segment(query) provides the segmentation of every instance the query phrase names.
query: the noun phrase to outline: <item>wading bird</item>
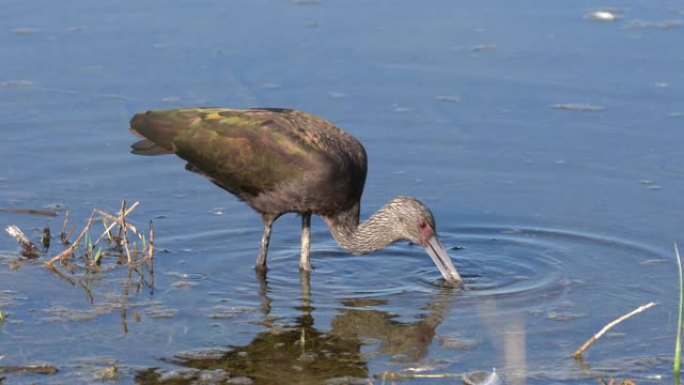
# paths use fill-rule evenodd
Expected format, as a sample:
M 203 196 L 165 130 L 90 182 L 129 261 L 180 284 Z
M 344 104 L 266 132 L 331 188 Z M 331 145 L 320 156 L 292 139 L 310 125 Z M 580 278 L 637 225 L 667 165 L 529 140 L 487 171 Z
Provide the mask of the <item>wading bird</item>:
M 242 110 L 218 108 L 182 108 L 141 112 L 133 117 L 130 124 L 132 132 L 144 138 L 132 145 L 132 153 L 142 155 L 175 154 L 187 162 L 186 169 L 200 174 L 245 202 L 261 215 L 264 224 L 260 250 L 256 262 L 256 270 L 266 272 L 266 261 L 272 225 L 277 218 L 286 213 L 299 213 L 302 217 L 300 269 L 310 272 L 310 220 L 312 213 L 321 216 L 339 245 L 355 254 L 364 254 L 383 248 L 399 240 L 408 240 L 424 247 L 448 283 L 459 285 L 461 278 L 444 248 L 437 238 L 435 222 L 431 211 L 415 198 L 403 196 L 393 198 L 364 222 L 359 224 L 360 203 L 367 171 L 366 151 L 358 140 L 322 118 L 297 110 L 261 108 Z

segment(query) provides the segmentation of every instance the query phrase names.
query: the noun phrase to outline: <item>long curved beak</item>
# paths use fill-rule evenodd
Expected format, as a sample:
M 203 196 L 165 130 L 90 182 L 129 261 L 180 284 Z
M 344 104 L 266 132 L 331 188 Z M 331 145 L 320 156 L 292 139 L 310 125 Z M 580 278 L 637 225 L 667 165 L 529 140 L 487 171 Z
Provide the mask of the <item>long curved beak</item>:
M 427 239 L 426 244 L 424 247 L 429 256 L 430 256 L 442 274 L 446 281 L 456 286 L 462 286 L 462 280 L 460 275 L 453 264 L 450 257 L 438 239 L 434 235 Z

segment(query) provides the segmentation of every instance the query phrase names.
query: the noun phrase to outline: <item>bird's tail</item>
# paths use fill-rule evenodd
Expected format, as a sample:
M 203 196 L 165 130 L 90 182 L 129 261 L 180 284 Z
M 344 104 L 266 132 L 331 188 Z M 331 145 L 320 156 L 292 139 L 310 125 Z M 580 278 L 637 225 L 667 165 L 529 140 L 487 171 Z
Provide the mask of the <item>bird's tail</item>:
M 186 129 L 190 123 L 188 117 L 183 114 L 178 110 L 156 110 L 137 113 L 131 120 L 130 125 L 130 129 L 133 134 L 145 138 L 132 144 L 132 153 L 139 155 L 157 155 L 170 154 L 174 153 L 173 141 L 182 130 Z

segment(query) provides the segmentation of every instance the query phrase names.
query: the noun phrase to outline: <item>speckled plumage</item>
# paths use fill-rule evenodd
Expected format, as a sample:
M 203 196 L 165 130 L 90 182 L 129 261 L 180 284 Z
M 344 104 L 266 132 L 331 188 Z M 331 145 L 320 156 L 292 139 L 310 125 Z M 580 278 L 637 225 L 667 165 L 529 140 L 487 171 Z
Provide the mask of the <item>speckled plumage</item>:
M 395 197 L 363 223 L 359 224 L 360 201 L 366 177 L 367 165 L 366 153 L 360 142 L 328 121 L 305 112 L 287 109 L 267 109 L 184 108 L 142 112 L 135 115 L 131 121 L 131 131 L 145 138 L 133 144 L 133 153 L 141 155 L 175 154 L 188 162 L 186 168 L 209 178 L 212 182 L 237 196 L 262 215 L 264 231 L 256 268 L 265 272 L 267 252 L 272 224 L 283 213 L 294 212 L 303 216 L 302 247 L 300 266 L 303 270 L 311 270 L 309 259 L 309 221 L 312 214 L 321 215 L 340 246 L 357 254 L 371 252 L 401 239 L 406 239 L 425 247 L 446 279 L 455 283 L 460 282 L 460 277 L 440 243 L 436 239 L 436 227 L 431 211 L 413 197 Z

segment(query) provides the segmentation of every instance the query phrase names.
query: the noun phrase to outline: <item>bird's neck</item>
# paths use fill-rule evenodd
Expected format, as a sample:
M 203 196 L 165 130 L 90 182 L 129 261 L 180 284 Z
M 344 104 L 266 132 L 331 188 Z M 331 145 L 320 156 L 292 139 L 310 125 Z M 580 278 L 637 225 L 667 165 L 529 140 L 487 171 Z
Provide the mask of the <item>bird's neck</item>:
M 323 218 L 330 229 L 332 234 L 339 246 L 356 254 L 365 254 L 385 247 L 400 239 L 399 235 L 391 226 L 391 217 L 386 205 L 370 216 L 365 222 L 359 224 L 359 205 L 357 204 L 349 210 L 338 213 L 336 215 Z

